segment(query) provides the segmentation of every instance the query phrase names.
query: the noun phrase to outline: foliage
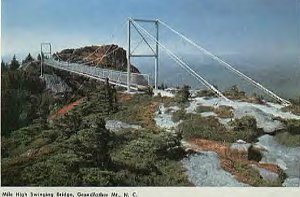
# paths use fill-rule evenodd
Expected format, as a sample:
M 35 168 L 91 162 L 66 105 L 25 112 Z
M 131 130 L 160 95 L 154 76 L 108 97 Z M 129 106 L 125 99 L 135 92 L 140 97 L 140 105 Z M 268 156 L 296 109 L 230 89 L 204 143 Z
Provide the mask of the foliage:
M 196 97 L 215 97 L 216 95 L 213 91 L 209 89 L 210 90 L 205 89 L 200 91 L 199 90 L 196 94 Z
M 233 118 L 234 115 L 232 110 L 233 108 L 229 106 L 226 106 L 222 105 L 214 109 L 214 112 L 219 116 L 217 117 L 224 118 Z
M 179 161 L 185 153 L 180 144 L 181 136 L 165 132 L 158 133 L 154 130 L 145 130 L 133 131 L 129 129 L 116 133 L 112 133 L 105 128 L 104 118 L 122 114 L 133 113 L 130 118 L 134 119 L 138 112 L 143 118 L 146 110 L 136 103 L 144 103 L 149 105 L 153 102 L 152 97 L 145 95 L 135 95 L 131 100 L 118 106 L 119 108 L 110 107 L 109 95 L 105 86 L 88 94 L 84 102 L 63 116 L 50 123 L 39 123 L 14 131 L 8 136 L 2 139 L 2 170 L 2 184 L 8 186 L 109 186 L 169 186 L 180 185 L 185 186 L 190 184 L 185 175 Z
M 179 103 L 184 103 L 188 102 L 189 99 L 191 95 L 189 89 L 190 91 L 190 86 L 185 85 L 180 89 L 179 89 L 175 96 L 175 100 Z
M 290 132 L 278 132 L 280 133 L 276 133 L 275 137 L 276 141 L 280 143 L 281 144 L 291 147 L 293 147 L 300 146 L 300 134 L 293 134 L 295 135 L 288 133 Z
M 211 112 L 214 111 L 214 107 L 209 106 L 205 106 L 201 105 L 197 107 L 196 110 L 197 113 Z
M 25 60 L 22 61 L 22 64 L 30 63 L 30 62 L 34 61 L 34 60 L 30 53 L 29 53 L 25 59 Z
M 289 111 L 297 115 L 300 115 L 300 97 L 297 99 L 292 99 L 291 102 L 292 104 L 287 106 L 282 109 L 285 111 Z
M 285 120 L 284 122 L 286 125 L 286 131 L 293 135 L 295 135 L 300 134 L 300 120 L 294 119 L 287 119 L 289 120 Z
M 34 76 L 26 72 L 19 70 L 8 70 L 7 72 L 3 72 L 1 76 L 1 97 L 2 105 L 1 109 L 2 119 L 1 129 L 2 131 L 1 135 L 9 135 L 10 131 L 20 128 L 29 124 L 40 115 L 39 110 L 43 110 L 45 106 L 45 99 L 51 97 L 51 96 L 44 92 L 45 84 L 38 76 Z
M 240 139 L 250 142 L 254 141 L 262 133 L 259 129 L 250 127 L 243 127 L 243 130 L 229 130 L 224 127 L 215 117 L 201 117 L 200 115 L 192 114 L 186 114 L 185 118 L 183 122 L 179 124 L 178 128 L 182 132 L 185 139 L 191 139 L 196 138 L 207 139 L 216 141 L 232 143 Z M 241 120 L 236 120 L 239 122 Z
M 149 85 L 145 91 L 146 94 L 150 96 L 153 96 L 154 95 L 153 88 L 150 86 Z
M 239 131 L 244 131 L 249 129 L 253 130 L 257 130 L 256 119 L 254 117 L 250 116 L 245 116 L 239 119 L 236 119 L 230 122 L 230 125 L 233 126 L 234 130 Z
M 246 96 L 245 92 L 244 92 L 240 90 L 239 89 L 237 85 L 232 86 L 230 89 L 229 89 L 224 92 L 224 96 L 225 96 L 230 99 L 242 99 L 246 98 Z
M 12 60 L 11 61 L 9 65 L 10 70 L 17 70 L 20 66 L 20 64 L 16 58 L 16 56 L 14 55 Z
M 129 100 L 128 100 L 120 106 L 119 110 L 115 113 L 110 115 L 110 118 L 126 122 L 127 123 L 140 125 L 144 127 L 151 128 L 155 128 L 154 113 L 158 108 L 158 102 L 155 102 L 152 97 L 146 94 L 136 94 Z
M 181 109 L 176 111 L 172 113 L 172 121 L 175 122 L 179 122 L 180 120 L 184 120 L 186 117 L 186 110 L 182 108 Z

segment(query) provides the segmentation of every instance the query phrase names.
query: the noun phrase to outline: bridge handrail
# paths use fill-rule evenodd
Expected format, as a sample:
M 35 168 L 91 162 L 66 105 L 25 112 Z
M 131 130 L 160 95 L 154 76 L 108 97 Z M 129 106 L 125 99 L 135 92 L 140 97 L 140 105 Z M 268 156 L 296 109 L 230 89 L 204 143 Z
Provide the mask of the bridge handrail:
M 97 67 L 92 67 L 87 65 L 74 63 L 68 63 L 68 62 L 53 60 L 55 59 L 51 58 L 49 59 L 44 59 L 44 62 L 50 65 L 59 69 L 61 69 L 69 71 L 75 71 L 76 73 L 80 73 L 95 77 L 102 78 L 102 79 L 107 78 L 116 82 L 116 84 L 120 84 L 125 85 L 127 84 L 127 72 L 124 72 L 115 70 L 105 69 Z M 149 74 L 131 73 L 132 76 L 140 76 L 146 81 L 148 86 L 149 84 Z M 132 84 L 136 86 L 144 86 L 142 85 L 137 83 L 139 79 L 135 77 L 137 81 L 132 81 Z

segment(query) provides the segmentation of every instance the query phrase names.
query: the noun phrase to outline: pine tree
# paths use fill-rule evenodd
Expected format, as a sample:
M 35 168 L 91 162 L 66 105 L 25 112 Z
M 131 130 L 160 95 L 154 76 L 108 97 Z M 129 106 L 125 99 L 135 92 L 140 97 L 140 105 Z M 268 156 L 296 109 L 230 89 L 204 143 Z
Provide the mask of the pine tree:
M 28 63 L 34 61 L 34 60 L 30 53 L 28 55 L 23 62 L 24 63 Z
M 42 55 L 38 54 L 37 59 L 39 61 L 41 61 L 41 56 Z
M 1 64 L 1 70 L 2 72 L 7 70 L 7 65 L 2 59 Z
M 11 70 L 17 70 L 20 66 L 20 65 L 17 59 L 16 60 L 16 56 L 14 55 L 9 67 Z

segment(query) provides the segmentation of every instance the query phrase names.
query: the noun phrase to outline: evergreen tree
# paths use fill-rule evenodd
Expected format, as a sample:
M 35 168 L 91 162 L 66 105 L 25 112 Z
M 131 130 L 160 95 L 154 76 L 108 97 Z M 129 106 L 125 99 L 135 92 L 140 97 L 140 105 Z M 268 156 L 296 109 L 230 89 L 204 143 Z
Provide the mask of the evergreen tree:
M 1 64 L 1 70 L 2 72 L 7 70 L 7 65 L 2 59 Z
M 42 55 L 38 54 L 37 59 L 39 61 L 41 61 L 41 56 Z
M 23 62 L 24 63 L 28 63 L 34 61 L 34 60 L 30 53 L 28 55 Z
M 14 55 L 9 67 L 11 70 L 17 70 L 20 66 L 20 65 L 17 59 L 16 60 L 16 56 Z

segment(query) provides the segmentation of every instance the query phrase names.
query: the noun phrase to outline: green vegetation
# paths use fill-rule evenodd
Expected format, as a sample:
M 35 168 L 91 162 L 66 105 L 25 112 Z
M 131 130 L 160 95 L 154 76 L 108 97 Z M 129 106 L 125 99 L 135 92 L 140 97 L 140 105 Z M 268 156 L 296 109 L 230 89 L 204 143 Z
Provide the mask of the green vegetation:
M 243 99 L 247 97 L 246 96 L 245 92 L 244 92 L 240 90 L 239 90 L 238 86 L 235 85 L 233 86 L 229 89 L 224 92 L 224 96 L 225 96 L 230 99 L 235 99 L 235 100 L 239 99 Z
M 285 111 L 289 111 L 297 115 L 300 115 L 300 97 L 297 99 L 292 99 L 291 102 L 292 104 L 282 109 Z
M 201 105 L 197 107 L 196 110 L 197 113 L 212 112 L 214 111 L 214 107 L 209 106 L 205 106 Z
M 188 102 L 190 97 L 191 97 L 190 90 L 189 92 L 190 88 L 190 87 L 186 85 L 185 85 L 180 89 L 179 89 L 175 96 L 175 100 L 179 103 L 184 103 Z
M 1 142 L 2 164 L 2 185 L 9 186 L 150 186 L 186 186 L 191 185 L 184 173 L 180 161 L 184 155 L 184 151 L 180 144 L 181 136 L 151 129 L 132 130 L 127 129 L 114 134 L 105 128 L 105 118 L 114 118 L 123 120 L 129 123 L 135 123 L 150 128 L 155 128 L 153 117 L 159 103 L 154 98 L 146 94 L 137 94 L 125 102 L 119 102 L 114 88 L 107 84 L 103 86 L 92 86 L 92 81 L 81 83 L 86 87 L 79 93 L 86 98 L 81 103 L 66 114 L 49 122 L 47 121 L 48 111 L 43 111 L 38 115 L 43 115 L 45 121 L 38 121 L 39 116 L 31 121 L 28 126 L 11 130 L 9 134 L 2 137 Z M 49 102 L 44 102 L 45 107 L 49 108 Z M 43 89 L 35 91 L 43 92 Z M 17 102 L 13 101 L 12 105 Z
M 286 128 L 281 131 L 276 133 L 275 138 L 279 143 L 284 145 L 292 147 L 300 145 L 300 120 L 295 119 L 291 119 L 285 120 L 287 119 L 278 118 L 279 120 L 285 124 Z
M 287 129 L 286 127 L 287 132 L 288 132 L 293 135 L 300 134 L 300 120 L 292 119 L 288 119 L 290 120 L 286 120 L 285 122 Z
M 2 70 L 1 75 L 1 112 L 2 116 L 1 127 L 1 135 L 9 135 L 11 131 L 28 125 L 32 123 L 36 119 L 44 119 L 48 115 L 53 98 L 49 93 L 45 91 L 45 84 L 37 75 L 33 75 L 25 71 L 17 69 L 19 67 L 19 63 L 14 56 L 14 57 L 10 64 L 6 67 L 10 68 Z
M 254 117 L 250 116 L 245 116 L 239 119 L 236 119 L 230 122 L 230 125 L 233 126 L 234 130 L 239 131 L 244 131 L 248 129 L 255 130 L 257 130 L 256 121 L 256 119 Z
M 205 90 L 198 91 L 196 94 L 196 97 L 215 97 L 216 95 L 216 93 L 215 93 L 211 90 L 210 89 L 208 90 L 205 89 Z
M 216 141 L 232 143 L 239 139 L 249 142 L 253 142 L 256 138 L 262 134 L 262 131 L 257 128 L 255 119 L 251 117 L 244 117 L 240 119 L 237 119 L 231 122 L 234 128 L 231 130 L 226 129 L 221 123 L 219 123 L 218 119 L 214 117 L 201 117 L 200 115 L 192 114 L 180 114 L 180 119 L 185 120 L 179 124 L 178 129 L 182 132 L 185 139 L 189 139 L 196 138 L 207 139 Z
M 275 137 L 276 141 L 280 143 L 281 144 L 291 147 L 300 146 L 300 134 L 293 135 L 288 132 L 280 132 L 275 135 Z
M 263 102 L 263 97 L 260 95 L 255 94 L 255 93 L 251 96 L 246 94 L 245 92 L 240 90 L 237 85 L 234 85 L 223 93 L 227 98 L 235 100 L 239 100 L 247 102 L 261 104 L 265 104 L 264 100 Z
M 135 95 L 130 99 L 123 103 L 122 104 L 117 112 L 108 116 L 112 119 L 114 119 L 126 122 L 131 124 L 135 124 L 148 128 L 155 128 L 154 113 L 157 111 L 159 103 L 154 101 L 152 97 L 153 96 L 151 96 L 147 94 L 139 94 Z
M 178 121 L 182 120 L 186 119 L 186 113 L 185 109 L 181 108 L 181 109 L 172 113 L 172 121 L 175 122 L 180 122 Z
M 220 106 L 219 107 L 214 109 L 214 112 L 219 116 L 217 117 L 224 118 L 233 118 L 234 115 L 232 110 L 233 108 L 229 106 L 222 106 L 224 105 Z

